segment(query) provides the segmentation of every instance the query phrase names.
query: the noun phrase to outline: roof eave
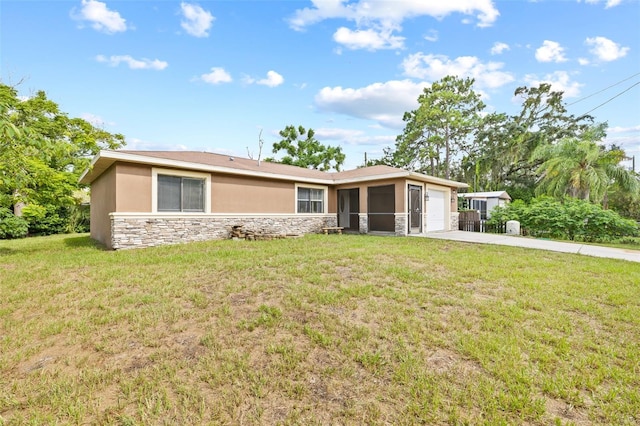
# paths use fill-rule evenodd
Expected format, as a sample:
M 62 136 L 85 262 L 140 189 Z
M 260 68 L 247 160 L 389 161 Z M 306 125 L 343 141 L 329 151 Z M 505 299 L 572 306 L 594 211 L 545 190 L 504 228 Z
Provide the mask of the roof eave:
M 447 179 L 440 178 L 431 176 L 416 172 L 409 172 L 410 176 L 429 183 L 439 184 L 445 186 L 457 188 L 459 189 L 464 188 L 468 188 L 469 186 L 468 184 Z
M 301 182 L 326 185 L 334 183 L 331 178 L 323 179 L 281 174 L 238 169 L 177 160 L 113 151 L 101 151 L 93 160 L 89 169 L 83 173 L 80 179 L 80 183 L 89 184 L 98 177 L 101 173 L 94 175 L 91 172 L 97 163 L 106 164 L 105 170 L 112 164 L 117 161 L 131 162 L 136 163 L 162 167 L 186 169 L 200 171 L 240 175 Z
M 390 179 L 411 177 L 426 182 L 457 188 L 465 188 L 469 186 L 463 183 L 399 169 L 391 172 L 375 175 L 362 176 L 350 178 L 333 178 L 340 173 L 329 174 L 323 179 L 277 173 L 264 172 L 190 162 L 115 151 L 103 150 L 94 157 L 88 169 L 81 175 L 79 182 L 83 184 L 89 184 L 96 179 L 114 163 L 118 161 L 137 163 L 161 167 L 187 169 L 192 170 L 266 178 L 324 185 L 337 185 Z

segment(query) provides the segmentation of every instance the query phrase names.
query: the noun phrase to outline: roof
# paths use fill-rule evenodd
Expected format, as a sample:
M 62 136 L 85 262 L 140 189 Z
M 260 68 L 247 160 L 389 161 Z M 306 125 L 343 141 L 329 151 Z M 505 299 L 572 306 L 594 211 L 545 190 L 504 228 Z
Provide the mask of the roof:
M 506 191 L 493 191 L 491 192 L 479 192 L 465 193 L 459 194 L 460 197 L 467 198 L 496 198 L 508 200 L 512 199 Z
M 80 183 L 89 184 L 97 178 L 116 162 L 126 162 L 172 168 L 258 177 L 273 179 L 322 184 L 341 184 L 404 177 L 426 182 L 457 188 L 465 188 L 469 186 L 459 182 L 434 177 L 384 165 L 379 165 L 338 172 L 326 172 L 300 167 L 233 156 L 206 152 L 190 151 L 161 151 L 103 150 L 93 158 L 90 168 L 85 171 L 80 178 Z

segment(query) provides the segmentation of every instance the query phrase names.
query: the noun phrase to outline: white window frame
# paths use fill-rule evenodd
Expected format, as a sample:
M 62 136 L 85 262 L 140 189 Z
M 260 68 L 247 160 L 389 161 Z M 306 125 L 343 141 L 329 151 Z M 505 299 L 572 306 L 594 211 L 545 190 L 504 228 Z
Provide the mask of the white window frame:
M 326 214 L 328 209 L 328 186 L 300 183 L 295 183 L 295 210 L 296 214 L 307 215 L 311 215 Z M 298 212 L 298 188 L 323 189 L 323 209 L 322 213 L 302 213 Z
M 173 215 L 196 215 L 206 213 L 211 213 L 211 174 L 190 171 L 158 168 L 152 168 L 152 213 L 169 213 Z M 179 177 L 202 179 L 204 180 L 204 212 L 158 212 L 157 208 L 158 200 L 158 175 L 167 175 Z

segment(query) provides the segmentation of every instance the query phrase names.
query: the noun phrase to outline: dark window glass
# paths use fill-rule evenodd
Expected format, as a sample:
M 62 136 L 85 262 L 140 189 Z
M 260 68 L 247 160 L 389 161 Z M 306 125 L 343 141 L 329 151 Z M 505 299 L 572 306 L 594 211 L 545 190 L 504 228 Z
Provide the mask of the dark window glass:
M 204 179 L 164 175 L 158 175 L 158 202 L 157 211 L 162 212 L 204 212 Z
M 308 188 L 298 187 L 298 213 L 324 213 L 323 202 L 324 204 L 324 189 Z
M 158 175 L 158 211 L 177 212 L 181 211 L 181 178 L 176 176 Z

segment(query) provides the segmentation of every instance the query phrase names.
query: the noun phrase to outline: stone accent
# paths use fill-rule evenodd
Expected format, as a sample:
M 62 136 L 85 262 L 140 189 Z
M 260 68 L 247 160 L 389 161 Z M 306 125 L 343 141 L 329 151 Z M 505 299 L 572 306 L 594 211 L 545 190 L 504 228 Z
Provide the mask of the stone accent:
M 451 215 L 451 229 L 449 230 L 459 230 L 459 219 L 460 213 L 458 212 L 452 212 Z
M 111 240 L 113 249 L 122 249 L 148 247 L 170 244 L 230 238 L 232 226 L 241 226 L 245 229 L 260 234 L 298 234 L 321 233 L 323 227 L 337 226 L 337 215 L 331 215 L 275 215 L 247 216 L 205 215 L 171 216 L 122 214 L 111 213 Z
M 368 217 L 367 213 L 359 213 L 359 232 L 360 234 L 364 234 L 368 233 Z
M 396 213 L 395 216 L 395 235 L 400 236 L 404 236 L 408 235 L 407 228 L 407 214 L 405 213 Z

